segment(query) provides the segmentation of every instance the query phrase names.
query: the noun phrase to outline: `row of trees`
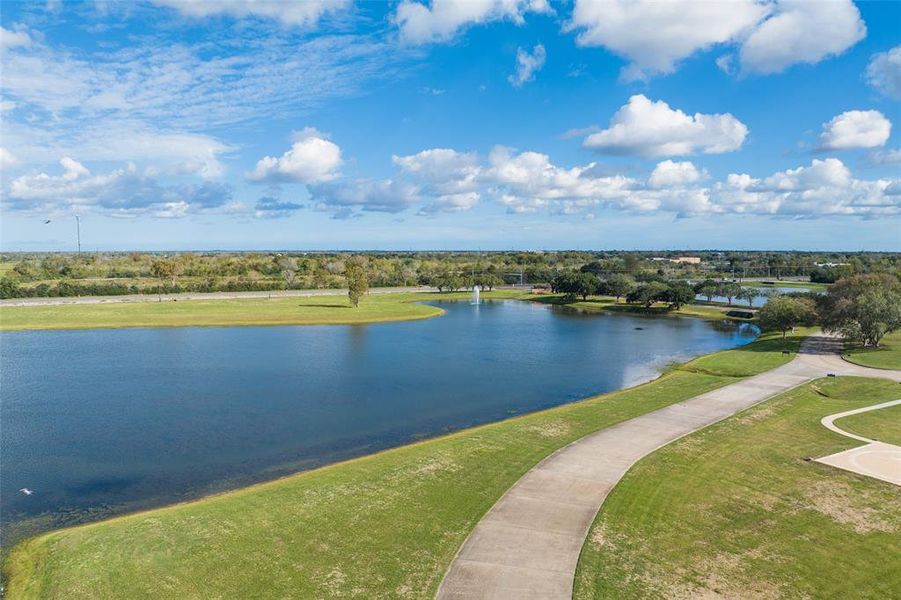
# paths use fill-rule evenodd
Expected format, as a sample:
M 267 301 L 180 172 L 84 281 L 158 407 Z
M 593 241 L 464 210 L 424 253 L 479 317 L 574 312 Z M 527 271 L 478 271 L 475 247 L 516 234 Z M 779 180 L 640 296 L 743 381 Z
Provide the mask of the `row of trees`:
M 758 314 L 761 326 L 766 330 L 782 331 L 783 338 L 794 327 L 820 325 L 827 332 L 839 333 L 848 340 L 870 347 L 877 347 L 885 335 L 901 328 L 901 284 L 895 276 L 886 274 L 868 274 L 855 276 L 840 280 L 831 286 L 826 294 L 810 297 L 799 295 L 778 296 L 770 299 L 760 310 Z
M 562 272 L 551 280 L 552 292 L 564 294 L 570 302 L 579 296 L 584 300 L 593 295 L 614 296 L 618 301 L 623 297 L 630 303 L 643 305 L 647 308 L 658 302 L 666 303 L 669 308 L 677 310 L 683 305 L 692 302 L 695 298 L 695 289 L 685 281 L 677 280 L 672 281 L 656 280 L 637 282 L 631 277 L 621 274 L 613 274 L 603 278 L 590 271 Z

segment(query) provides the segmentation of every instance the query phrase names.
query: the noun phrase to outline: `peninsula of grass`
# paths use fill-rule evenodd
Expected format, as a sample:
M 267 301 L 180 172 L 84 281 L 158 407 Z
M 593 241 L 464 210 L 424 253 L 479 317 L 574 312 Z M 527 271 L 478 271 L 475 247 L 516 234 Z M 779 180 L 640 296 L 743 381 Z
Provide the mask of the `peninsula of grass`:
M 439 308 L 421 303 L 426 301 L 464 299 L 470 294 L 462 293 L 417 293 L 373 294 L 365 297 L 357 308 L 351 306 L 346 295 L 327 296 L 192 300 L 151 302 L 17 306 L 0 306 L 0 330 L 78 329 L 99 328 L 149 327 L 307 325 L 338 324 L 357 324 L 422 319 L 440 315 L 444 312 Z M 522 292 L 505 290 L 485 293 L 486 298 L 510 298 L 522 296 Z
M 845 351 L 844 358 L 849 361 L 864 366 L 888 369 L 901 369 L 901 329 L 887 335 L 882 339 L 878 348 L 851 347 Z
M 44 534 L 17 545 L 4 564 L 9 599 L 158 597 L 162 598 L 269 597 L 431 598 L 461 543 L 483 515 L 517 479 L 550 453 L 592 432 L 736 381 L 733 374 L 747 367 L 748 357 L 758 352 L 773 355 L 772 362 L 786 362 L 791 356 L 769 348 L 767 338 L 738 350 L 703 357 L 704 369 L 673 369 L 651 383 L 471 429 L 208 498 Z M 800 337 L 787 341 L 797 351 Z
M 549 304 L 562 305 L 575 309 L 587 311 L 639 314 L 663 316 L 683 316 L 717 320 L 751 321 L 752 319 L 731 316 L 727 314 L 731 311 L 750 312 L 756 312 L 756 309 L 750 309 L 736 305 L 729 306 L 709 303 L 686 304 L 675 310 L 671 309 L 664 303 L 656 303 L 650 307 L 628 303 L 623 300 L 607 296 L 596 296 L 590 297 L 586 300 L 568 301 L 564 296 L 557 294 L 546 294 L 531 297 L 532 300 Z
M 783 394 L 713 426 L 679 440 L 640 461 L 615 488 L 602 507 L 583 548 L 576 577 L 574 598 L 694 598 L 698 597 L 753 598 L 884 598 L 896 596 L 901 586 L 901 496 L 894 485 L 807 460 L 861 445 L 820 425 L 823 416 L 898 398 L 898 383 L 860 378 L 822 379 Z M 875 411 L 871 417 L 897 423 L 897 414 Z
M 845 431 L 871 439 L 901 446 L 901 404 L 862 413 L 838 419 L 833 424 Z M 891 399 L 901 399 L 901 394 L 896 391 L 896 397 Z

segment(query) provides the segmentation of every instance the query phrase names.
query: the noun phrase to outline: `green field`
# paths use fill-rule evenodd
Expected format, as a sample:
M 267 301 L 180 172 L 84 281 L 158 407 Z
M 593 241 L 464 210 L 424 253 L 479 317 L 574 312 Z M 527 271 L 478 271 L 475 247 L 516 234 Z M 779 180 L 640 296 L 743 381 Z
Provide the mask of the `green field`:
M 819 422 L 823 416 L 898 398 L 898 383 L 854 378 L 824 379 L 791 391 L 665 447 L 639 462 L 616 487 L 602 507 L 582 552 L 576 579 L 576 598 L 663 598 L 674 597 L 779 598 L 895 598 L 901 585 L 901 496 L 893 485 L 805 460 L 809 457 L 820 457 L 861 444 L 825 429 Z
M 733 382 L 733 373 L 746 368 L 749 354 L 774 354 L 768 365 L 790 358 L 772 350 L 762 352 L 753 344 L 744 349 L 703 357 L 704 369 L 673 369 L 652 383 L 472 429 L 209 498 L 41 535 L 18 546 L 5 563 L 10 598 L 110 598 L 151 596 L 165 598 L 250 597 L 332 597 L 381 598 L 431 597 L 460 545 L 479 519 L 516 480 L 549 453 L 591 432 Z M 797 350 L 798 337 L 789 341 Z
M 412 292 L 408 293 L 373 294 L 366 296 L 357 308 L 352 308 L 346 296 L 281 297 L 263 298 L 188 300 L 174 301 L 165 297 L 162 302 L 148 302 L 19 306 L 0 306 L 0 330 L 148 327 L 297 325 L 370 323 L 428 318 L 442 314 L 442 310 L 419 302 L 468 299 L 470 292 L 440 293 Z M 516 290 L 496 290 L 481 294 L 484 299 L 521 299 L 568 306 L 578 310 L 601 311 L 696 317 L 710 319 L 726 319 L 724 307 L 687 305 L 676 311 L 669 311 L 662 305 L 647 309 L 608 298 L 599 298 L 565 304 L 559 295 L 534 295 Z
M 845 431 L 876 440 L 901 446 L 901 404 L 889 407 L 849 416 L 835 421 L 834 424 Z M 901 391 L 896 391 L 896 397 L 889 400 L 901 399 Z
M 881 342 L 879 348 L 871 348 L 853 347 L 848 349 L 845 354 L 845 358 L 851 362 L 865 366 L 890 369 L 901 369 L 901 329 L 885 336 Z
M 144 327 L 346 324 L 381 322 L 428 318 L 442 314 L 443 310 L 419 302 L 469 298 L 469 293 L 400 293 L 396 294 L 373 294 L 365 297 L 357 308 L 351 307 L 346 296 L 283 297 L 242 299 L 197 300 L 96 304 L 80 304 L 14 307 L 8 306 L 0 308 L 0 330 Z M 521 292 L 496 291 L 484 294 L 486 298 L 508 298 L 522 296 Z

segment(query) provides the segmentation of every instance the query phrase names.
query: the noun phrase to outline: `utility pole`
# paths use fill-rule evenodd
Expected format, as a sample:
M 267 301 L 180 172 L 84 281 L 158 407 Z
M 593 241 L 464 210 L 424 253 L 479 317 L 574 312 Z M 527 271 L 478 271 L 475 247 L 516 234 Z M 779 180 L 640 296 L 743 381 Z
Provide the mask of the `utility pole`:
M 77 250 L 80 255 L 81 250 L 80 235 L 80 217 L 79 215 L 75 215 L 76 224 L 77 230 Z

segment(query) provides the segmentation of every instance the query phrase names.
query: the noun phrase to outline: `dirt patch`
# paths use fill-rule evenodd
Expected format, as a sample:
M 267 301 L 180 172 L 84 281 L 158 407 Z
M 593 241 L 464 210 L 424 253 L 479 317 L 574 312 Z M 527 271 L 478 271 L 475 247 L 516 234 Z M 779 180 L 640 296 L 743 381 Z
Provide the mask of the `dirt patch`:
M 591 532 L 590 537 L 590 541 L 593 547 L 598 550 L 601 550 L 607 542 L 606 529 L 606 525 L 603 523 L 599 523 Z
M 428 475 L 443 472 L 454 472 L 460 469 L 459 465 L 449 458 L 444 456 L 438 456 L 427 461 L 418 466 L 412 473 L 416 475 Z
M 858 534 L 865 534 L 878 531 L 885 532 L 893 532 L 896 528 L 874 508 L 860 505 L 860 494 L 856 492 L 848 484 L 834 481 L 819 481 L 806 493 L 806 499 L 810 504 L 809 508 L 815 510 L 837 522 L 852 527 Z

